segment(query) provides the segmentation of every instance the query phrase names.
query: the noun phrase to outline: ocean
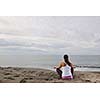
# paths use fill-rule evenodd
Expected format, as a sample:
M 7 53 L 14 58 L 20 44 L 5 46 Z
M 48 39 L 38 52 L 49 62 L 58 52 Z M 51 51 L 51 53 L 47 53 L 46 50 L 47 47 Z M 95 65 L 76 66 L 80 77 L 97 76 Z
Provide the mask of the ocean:
M 35 68 L 41 68 L 54 70 L 53 68 L 54 66 L 58 66 L 60 61 L 64 58 L 63 57 L 62 55 L 0 55 L 0 66 L 3 67 L 20 67 Z M 77 66 L 75 69 L 75 70 L 82 71 L 100 71 L 100 55 L 70 55 L 70 59 L 73 64 Z

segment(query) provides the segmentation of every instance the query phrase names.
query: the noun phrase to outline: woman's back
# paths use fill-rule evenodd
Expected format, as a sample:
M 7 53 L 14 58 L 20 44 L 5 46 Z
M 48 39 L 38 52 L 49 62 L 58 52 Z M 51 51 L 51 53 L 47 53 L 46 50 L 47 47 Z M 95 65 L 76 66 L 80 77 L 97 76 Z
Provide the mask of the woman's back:
M 69 65 L 65 65 L 67 66 L 63 66 L 61 69 L 62 71 L 62 77 L 69 76 L 72 78 L 73 78 L 71 71 L 71 67 Z

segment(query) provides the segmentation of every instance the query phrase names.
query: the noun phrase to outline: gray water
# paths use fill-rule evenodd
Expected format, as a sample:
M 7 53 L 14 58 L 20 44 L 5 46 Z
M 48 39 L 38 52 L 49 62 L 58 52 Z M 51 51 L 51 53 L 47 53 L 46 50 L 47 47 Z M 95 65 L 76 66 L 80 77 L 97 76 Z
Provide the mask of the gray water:
M 40 68 L 49 69 L 53 70 L 53 67 L 58 65 L 59 63 L 62 59 L 63 58 L 62 55 L 0 55 L 0 66 L 3 67 L 25 67 Z M 73 64 L 79 66 L 74 70 L 78 70 L 91 71 L 100 71 L 100 55 L 72 55 L 71 54 L 70 59 L 73 63 Z M 92 69 L 91 67 L 92 65 Z

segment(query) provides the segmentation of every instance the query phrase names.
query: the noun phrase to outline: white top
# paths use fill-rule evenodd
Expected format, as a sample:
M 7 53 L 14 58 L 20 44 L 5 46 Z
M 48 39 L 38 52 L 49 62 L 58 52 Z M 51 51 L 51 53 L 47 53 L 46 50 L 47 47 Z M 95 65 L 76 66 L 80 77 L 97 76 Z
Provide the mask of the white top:
M 65 76 L 71 76 L 73 78 L 71 71 L 71 67 L 68 65 L 65 66 L 61 68 L 62 72 L 62 77 Z

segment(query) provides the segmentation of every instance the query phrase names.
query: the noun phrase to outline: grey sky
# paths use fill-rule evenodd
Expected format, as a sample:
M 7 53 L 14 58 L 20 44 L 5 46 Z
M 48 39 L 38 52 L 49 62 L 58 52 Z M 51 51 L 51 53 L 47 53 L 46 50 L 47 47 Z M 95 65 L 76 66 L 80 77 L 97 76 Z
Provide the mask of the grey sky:
M 92 54 L 100 55 L 100 45 L 99 47 L 100 41 L 100 17 L 58 17 L 60 16 L 54 17 L 30 17 L 26 16 L 18 17 L 6 17 L 0 16 L 0 55 L 7 54 L 62 54 L 66 53 L 74 55 L 78 55 L 82 54 L 83 55 L 87 54 L 94 55 Z

